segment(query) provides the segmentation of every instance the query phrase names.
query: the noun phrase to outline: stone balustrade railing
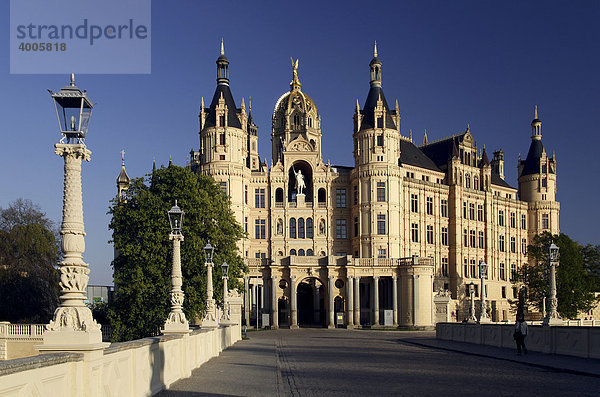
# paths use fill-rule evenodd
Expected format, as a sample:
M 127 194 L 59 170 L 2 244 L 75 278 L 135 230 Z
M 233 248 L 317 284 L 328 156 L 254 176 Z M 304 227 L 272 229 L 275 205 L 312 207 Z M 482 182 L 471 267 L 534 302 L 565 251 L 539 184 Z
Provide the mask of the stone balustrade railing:
M 528 335 L 526 341 L 526 345 L 529 350 L 546 353 L 600 359 L 600 327 L 582 326 L 552 326 L 530 325 L 528 329 Z M 440 339 L 510 348 L 515 349 L 515 342 L 513 338 L 514 324 L 485 324 L 451 323 L 436 323 L 436 337 Z

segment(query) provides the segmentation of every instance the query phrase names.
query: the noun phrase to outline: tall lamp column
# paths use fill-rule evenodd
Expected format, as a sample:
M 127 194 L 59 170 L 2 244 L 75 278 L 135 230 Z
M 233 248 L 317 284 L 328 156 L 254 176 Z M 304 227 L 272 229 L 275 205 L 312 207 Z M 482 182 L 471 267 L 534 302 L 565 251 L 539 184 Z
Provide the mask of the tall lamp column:
M 222 315 L 220 320 L 220 324 L 227 325 L 231 324 L 231 312 L 228 297 L 228 288 L 227 284 L 228 280 L 228 272 L 229 266 L 226 261 L 221 266 L 222 270 L 223 286 L 223 310 Z
M 562 325 L 564 324 L 557 311 L 558 301 L 556 296 L 557 292 L 556 287 L 556 266 L 558 261 L 559 247 L 552 243 L 549 247 L 549 264 L 548 264 L 550 272 L 549 279 L 549 307 L 543 322 L 543 325 Z
M 481 283 L 480 302 L 480 315 L 479 313 L 478 323 L 490 323 L 491 321 L 489 316 L 487 312 L 487 306 L 485 288 L 485 279 L 487 276 L 487 271 L 488 265 L 484 261 L 480 261 L 479 266 Z
M 175 200 L 175 205 L 168 211 L 168 215 L 171 228 L 171 233 L 168 238 L 173 241 L 173 251 L 171 280 L 172 288 L 170 294 L 171 306 L 171 310 L 168 316 L 162 331 L 165 334 L 176 334 L 189 333 L 190 331 L 188 322 L 182 308 L 184 301 L 184 293 L 182 289 L 182 278 L 180 254 L 180 244 L 184 237 L 181 232 L 184 212 L 177 205 L 177 200 Z
M 213 296 L 213 290 L 212 269 L 214 265 L 213 260 L 214 248 L 209 241 L 204 248 L 205 254 L 205 266 L 207 269 L 207 296 L 206 303 L 205 314 L 202 321 L 202 328 L 214 328 L 218 327 L 216 309 L 216 305 Z

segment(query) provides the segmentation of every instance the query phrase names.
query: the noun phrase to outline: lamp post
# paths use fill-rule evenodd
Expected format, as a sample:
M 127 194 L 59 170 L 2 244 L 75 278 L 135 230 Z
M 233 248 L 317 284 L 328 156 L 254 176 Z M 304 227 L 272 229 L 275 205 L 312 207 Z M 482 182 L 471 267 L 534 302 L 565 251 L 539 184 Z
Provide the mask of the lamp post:
M 62 137 L 59 142 L 54 145 L 56 154 L 64 158 L 64 181 L 63 214 L 60 233 L 62 237 L 61 244 L 63 259 L 59 264 L 61 296 L 60 306 L 55 310 L 53 318 L 46 327 L 43 345 L 37 347 L 41 351 L 74 350 L 91 350 L 104 348 L 109 344 L 103 344 L 100 325 L 94 320 L 91 312 L 84 302 L 90 271 L 87 264 L 82 260 L 82 255 L 85 250 L 85 237 L 82 201 L 81 166 L 83 160 L 90 161 L 91 151 L 86 148 L 84 141 L 87 132 L 93 106 L 85 91 L 81 91 L 75 84 L 75 75 L 71 74 L 70 84 L 57 92 L 49 91 L 53 100 Z
M 470 304 L 469 317 L 467 321 L 468 322 L 472 323 L 476 322 L 475 311 L 474 299 L 475 285 L 472 281 L 470 284 L 468 284 L 470 299 Z
M 205 256 L 205 265 L 207 269 L 207 296 L 205 314 L 202 321 L 202 328 L 214 328 L 218 326 L 216 312 L 216 306 L 215 302 L 213 298 L 213 290 L 212 269 L 214 265 L 213 260 L 214 251 L 214 247 L 210 244 L 210 240 L 204 248 Z
M 487 312 L 487 307 L 484 281 L 487 276 L 487 271 L 488 265 L 484 261 L 480 261 L 479 266 L 481 283 L 480 304 L 480 312 L 478 320 L 478 323 L 490 323 L 491 321 Z
M 228 298 L 228 285 L 227 287 L 229 265 L 224 261 L 221 266 L 222 270 L 223 286 L 223 310 L 222 315 L 220 321 L 221 324 L 227 325 L 231 323 L 231 315 L 229 303 Z
M 188 322 L 182 308 L 184 301 L 184 293 L 182 289 L 182 278 L 180 254 L 180 243 L 185 239 L 181 232 L 184 213 L 177 204 L 177 200 L 175 200 L 175 205 L 167 212 L 171 230 L 169 239 L 173 241 L 173 251 L 171 280 L 172 288 L 170 293 L 171 309 L 162 331 L 165 334 L 176 334 L 189 333 L 190 331 Z
M 557 311 L 558 302 L 556 296 L 556 266 L 558 261 L 559 247 L 553 243 L 548 247 L 549 259 L 549 264 L 548 264 L 550 272 L 549 277 L 549 307 L 543 322 L 543 325 L 563 325 L 563 322 Z

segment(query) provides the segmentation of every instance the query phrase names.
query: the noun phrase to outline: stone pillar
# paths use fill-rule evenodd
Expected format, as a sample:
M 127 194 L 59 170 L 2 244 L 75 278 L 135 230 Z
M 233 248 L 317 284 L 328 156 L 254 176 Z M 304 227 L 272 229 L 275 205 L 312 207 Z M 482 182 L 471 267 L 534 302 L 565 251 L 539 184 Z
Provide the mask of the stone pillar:
M 184 293 L 182 290 L 182 278 L 180 254 L 180 243 L 184 240 L 184 236 L 180 234 L 170 234 L 169 239 L 173 241 L 172 271 L 171 278 L 172 289 L 170 293 L 171 309 L 162 331 L 163 334 L 185 334 L 190 333 L 189 324 L 183 311 L 182 312 L 182 307 L 184 300 Z
M 360 277 L 356 277 L 354 281 L 354 297 L 355 301 L 354 308 L 354 322 L 356 326 L 360 326 Z
M 297 279 L 295 275 L 291 277 L 290 300 L 291 305 L 290 311 L 291 309 L 290 329 L 295 329 L 299 328 L 297 320 Z
M 250 326 L 250 308 L 251 302 L 250 297 L 249 282 L 248 277 L 246 274 L 244 277 L 244 313 L 245 323 L 247 327 Z
M 328 281 L 328 287 L 329 303 L 328 312 L 329 316 L 328 328 L 335 328 L 335 324 L 334 303 L 334 283 L 335 277 L 333 276 L 329 276 Z
M 102 343 L 102 337 L 100 325 L 95 321 L 89 308 L 84 304 L 86 288 L 89 280 L 90 271 L 87 264 L 82 260 L 82 255 L 85 250 L 83 210 L 82 201 L 81 168 L 82 160 L 90 161 L 91 153 L 83 143 L 71 144 L 56 143 L 55 148 L 55 153 L 64 158 L 64 183 L 63 216 L 61 228 L 63 260 L 59 264 L 61 296 L 61 303 L 54 313 L 53 318 L 46 327 L 43 344 L 37 347 L 41 352 L 83 350 L 87 351 L 98 350 L 107 347 L 109 343 Z
M 271 305 L 272 327 L 273 329 L 277 329 L 279 327 L 278 320 L 278 304 L 277 306 L 278 300 L 277 296 L 278 280 L 278 276 L 271 276 L 272 288 L 271 296 L 272 300 Z
M 392 289 L 393 289 L 392 293 L 393 307 L 393 326 L 396 327 L 398 326 L 398 296 L 397 292 L 398 288 L 397 278 L 396 275 L 393 275 L 392 280 Z
M 546 314 L 543 320 L 543 325 L 549 326 L 560 325 L 564 325 L 564 322 L 561 318 L 557 311 L 558 301 L 556 295 L 557 291 L 556 284 L 556 266 L 557 262 L 550 260 L 549 263 L 550 272 L 549 279 L 549 299 L 548 297 L 549 307 Z
M 202 328 L 214 328 L 218 327 L 217 316 L 216 304 L 213 298 L 213 288 L 212 269 L 214 264 L 211 262 L 206 262 L 205 266 L 207 269 L 207 298 L 206 303 L 205 314 L 202 321 Z
M 354 328 L 354 296 L 353 291 L 354 285 L 354 278 L 349 276 L 347 279 L 346 292 L 347 292 L 346 296 L 347 306 L 347 328 L 349 329 Z
M 379 318 L 379 277 L 374 275 L 373 279 L 374 291 L 374 321 L 373 325 L 375 326 L 379 326 L 380 325 Z

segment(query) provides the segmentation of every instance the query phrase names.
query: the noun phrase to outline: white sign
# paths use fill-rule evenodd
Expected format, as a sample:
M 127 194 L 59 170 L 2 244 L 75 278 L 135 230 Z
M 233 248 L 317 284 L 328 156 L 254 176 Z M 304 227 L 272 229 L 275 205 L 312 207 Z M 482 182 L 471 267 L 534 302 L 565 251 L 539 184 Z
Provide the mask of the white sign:
M 388 326 L 393 326 L 393 310 L 384 310 L 384 323 L 383 325 L 387 327 Z
M 268 314 L 262 314 L 262 328 L 268 327 L 270 324 L 270 315 Z

